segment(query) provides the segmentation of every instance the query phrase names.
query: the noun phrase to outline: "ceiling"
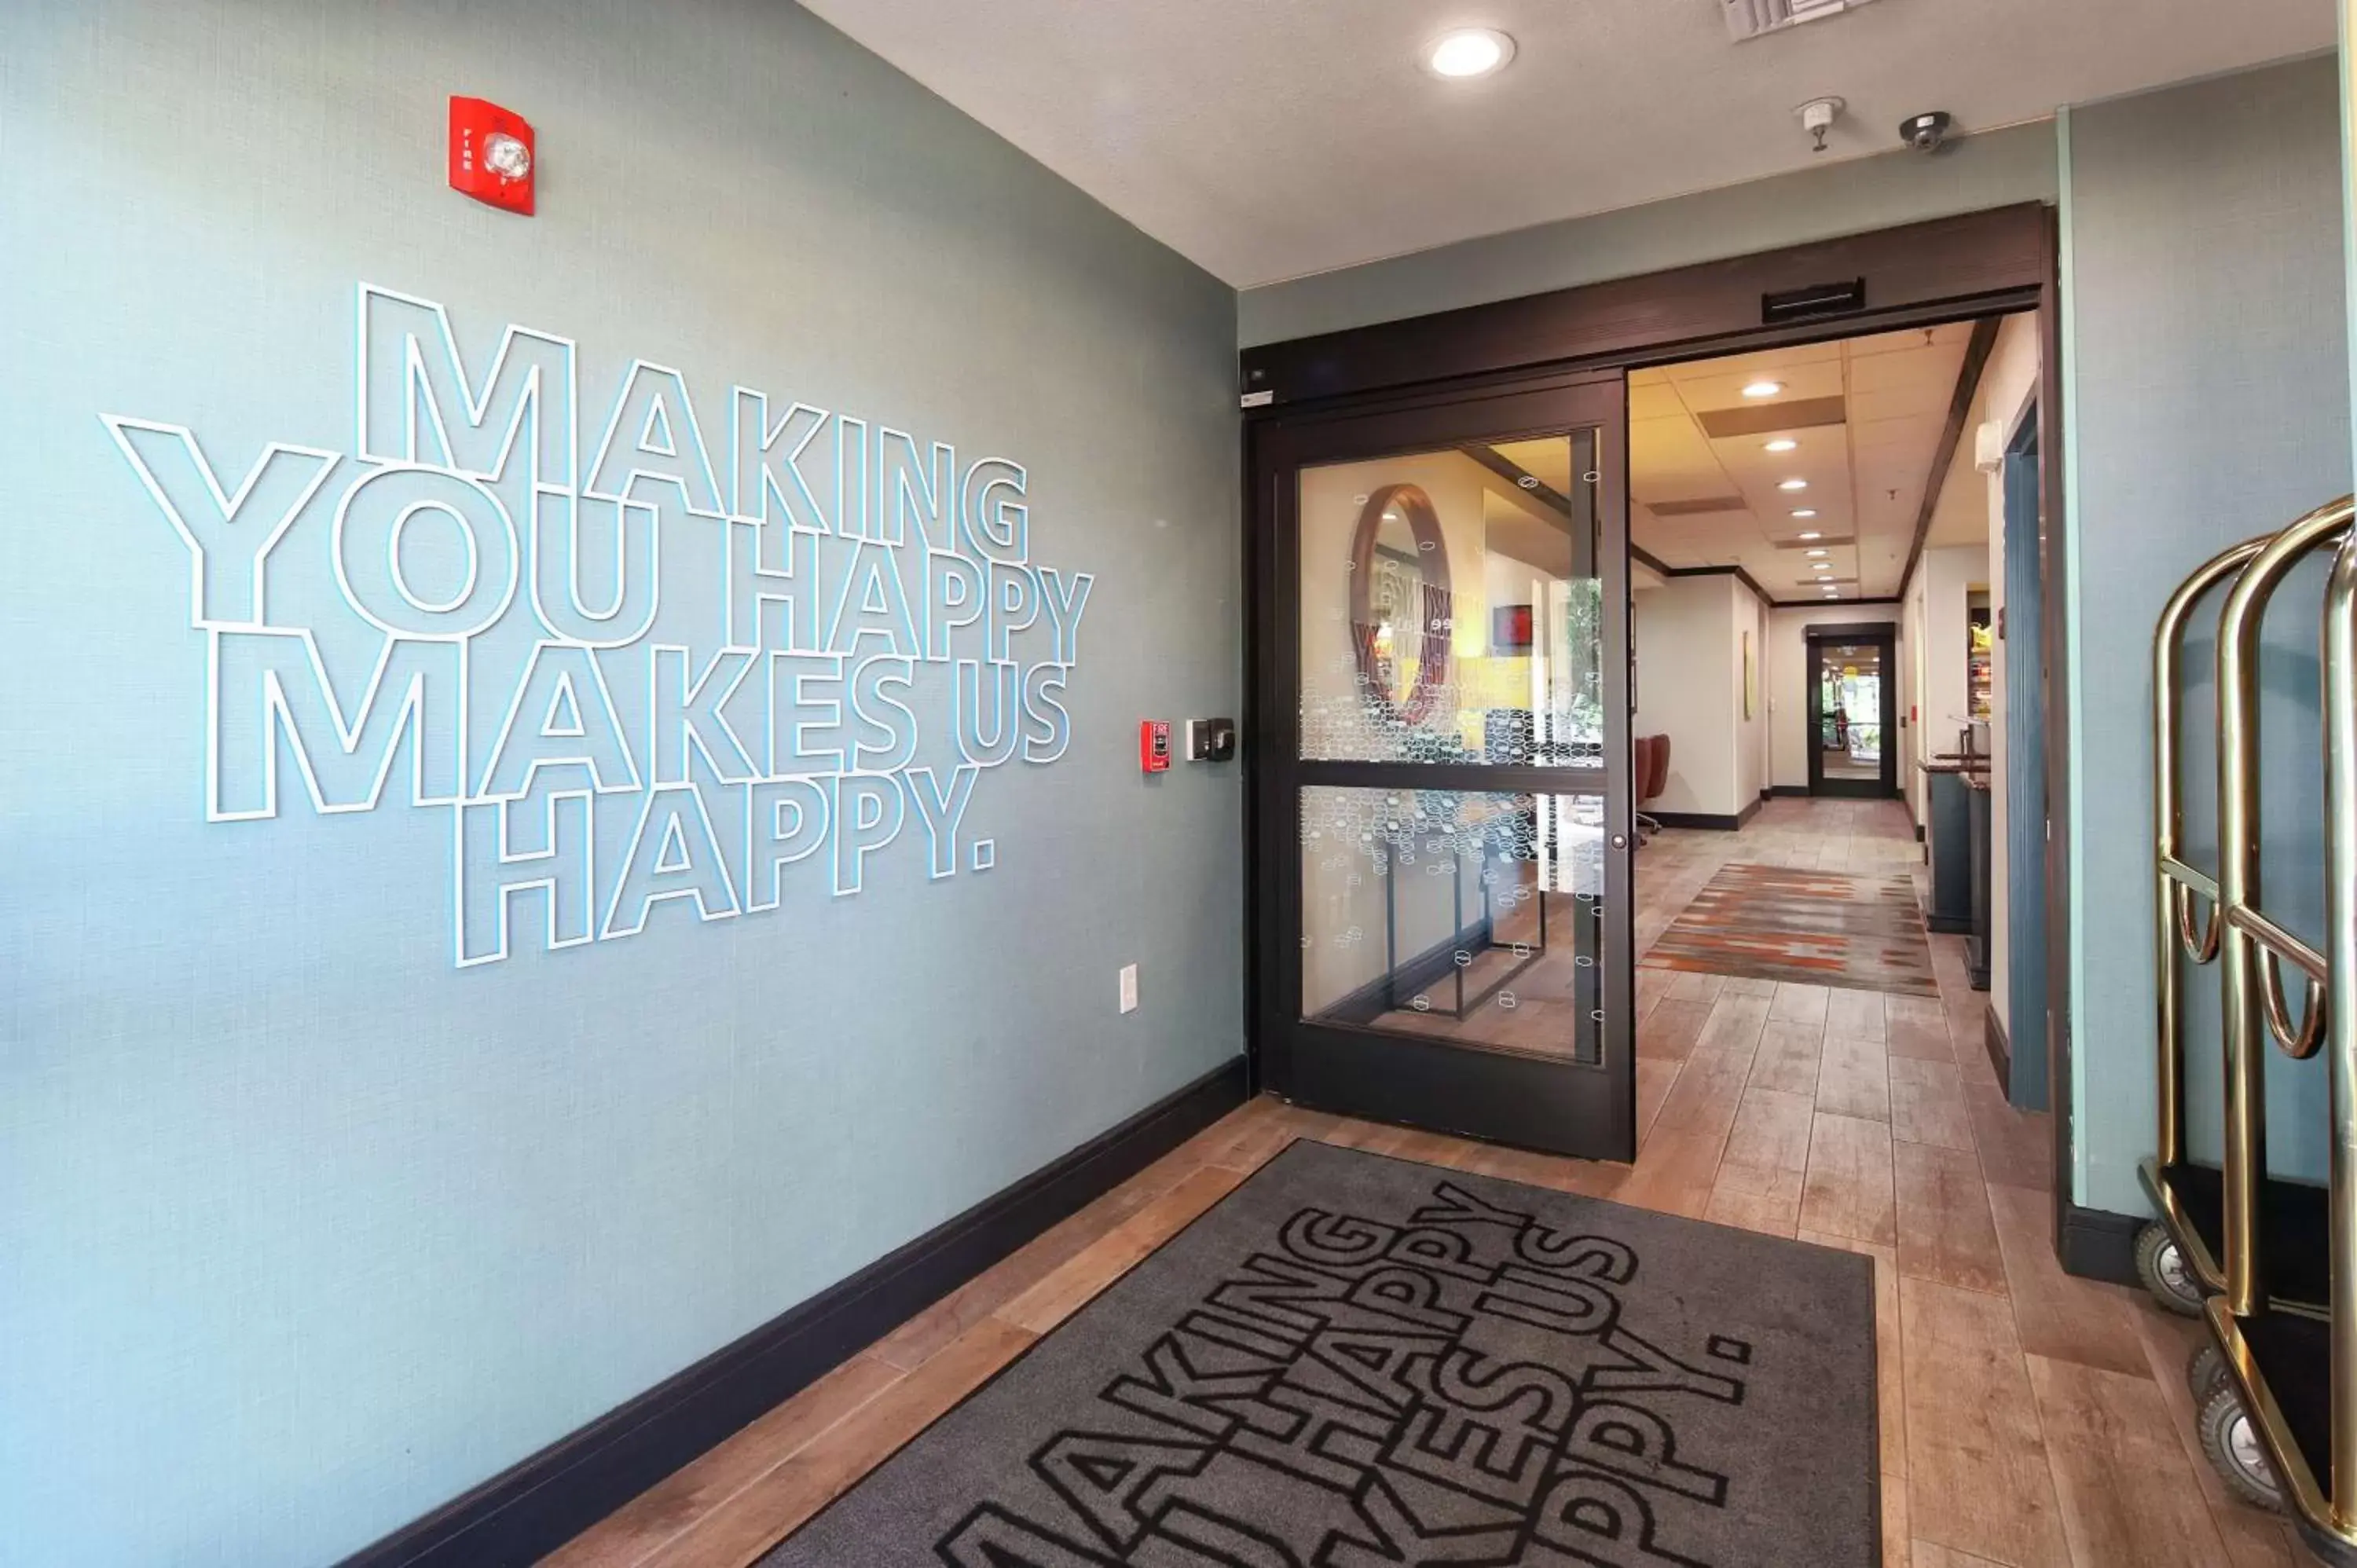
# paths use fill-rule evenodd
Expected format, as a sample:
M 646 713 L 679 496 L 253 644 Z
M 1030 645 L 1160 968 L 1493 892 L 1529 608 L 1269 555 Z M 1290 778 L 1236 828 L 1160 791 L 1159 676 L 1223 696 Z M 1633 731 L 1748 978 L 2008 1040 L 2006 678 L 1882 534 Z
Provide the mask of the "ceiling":
M 1902 117 L 1944 108 L 1965 132 L 2048 116 L 2054 108 L 2331 47 L 2334 0 L 1883 0 L 1740 44 L 1730 41 L 1716 0 L 802 0 L 813 11 L 1156 237 L 1240 288 L 1894 148 Z M 1420 70 L 1421 47 L 1441 30 L 1464 24 L 1500 27 L 1518 39 L 1518 58 L 1494 78 L 1447 83 Z M 1812 154 L 1792 111 L 1824 93 L 1849 102 L 1824 155 Z
M 1629 378 L 1631 535 L 1634 544 L 1671 569 L 1738 565 L 1779 602 L 1821 598 L 1820 579 L 1835 585 L 1842 599 L 1896 596 L 1974 328 L 1959 323 L 1635 371 Z M 1755 382 L 1781 383 L 1773 397 L 1746 397 L 1742 389 Z M 1797 442 L 1789 452 L 1770 452 L 1770 441 Z M 1822 575 L 1813 569 L 1819 559 L 1833 568 Z

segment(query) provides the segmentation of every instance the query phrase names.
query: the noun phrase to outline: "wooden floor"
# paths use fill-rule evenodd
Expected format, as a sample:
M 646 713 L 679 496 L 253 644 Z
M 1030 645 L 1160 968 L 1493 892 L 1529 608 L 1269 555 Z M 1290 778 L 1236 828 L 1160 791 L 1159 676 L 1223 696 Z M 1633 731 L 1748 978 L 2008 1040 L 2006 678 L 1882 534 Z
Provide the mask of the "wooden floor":
M 1877 1265 L 1885 1563 L 1921 1568 L 2292 1565 L 2308 1562 L 2282 1520 L 2229 1500 L 2198 1452 L 2181 1368 L 2197 1331 L 2129 1291 L 2065 1277 L 2051 1254 L 2049 1120 L 2007 1107 L 1983 1048 L 1982 997 L 1965 988 L 1960 941 L 1934 937 L 1940 1000 L 1641 970 L 1640 1156 L 1633 1167 L 1556 1159 L 1309 1112 L 1265 1097 L 1241 1109 L 652 1489 L 549 1559 L 565 1568 L 741 1568 L 1296 1138 L 1311 1137 L 1835 1246 L 1873 1256 Z M 1916 865 L 1918 851 L 1895 803 L 1777 800 L 1738 834 L 1673 831 L 1641 854 L 1638 932 L 1643 946 L 1728 859 L 1856 869 Z

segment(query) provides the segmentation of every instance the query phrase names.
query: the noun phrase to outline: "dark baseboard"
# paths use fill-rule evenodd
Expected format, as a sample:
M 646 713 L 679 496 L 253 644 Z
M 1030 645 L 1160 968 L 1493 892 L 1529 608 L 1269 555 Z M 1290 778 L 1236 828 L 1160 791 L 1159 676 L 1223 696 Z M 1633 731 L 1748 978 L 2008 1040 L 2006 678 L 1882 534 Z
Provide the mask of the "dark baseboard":
M 1984 1046 L 1989 1059 L 1997 1075 L 1997 1082 L 2010 1093 L 2011 1079 L 2011 1055 L 2008 1035 L 1994 1006 L 1985 1005 Z
M 1919 844 L 1926 842 L 1925 831 L 1922 825 L 1919 823 L 1914 826 L 1914 839 Z
M 1762 791 L 1763 799 L 1770 796 L 1794 798 L 1806 798 L 1811 792 L 1806 785 L 1782 785 L 1772 786 Z
M 2066 1203 L 2061 1205 L 2058 1255 L 2064 1271 L 2072 1275 L 2131 1286 L 2139 1286 L 2135 1262 L 2136 1239 L 2145 1222 L 2135 1218 Z
M 888 1332 L 1245 1101 L 1247 1062 L 1241 1055 L 1214 1071 L 426 1516 L 346 1559 L 340 1568 L 502 1568 L 534 1563 Z
M 1747 823 L 1755 816 L 1764 803 L 1765 796 L 1750 800 L 1737 815 L 1736 823 L 1738 828 Z
M 1722 814 L 1652 811 L 1644 813 L 1667 828 L 1735 832 L 1741 827 L 1746 817 L 1734 814 Z
M 1975 929 L 1971 917 L 1944 916 L 1927 912 L 1925 918 L 1928 929 L 1933 932 L 1948 934 L 1970 934 Z

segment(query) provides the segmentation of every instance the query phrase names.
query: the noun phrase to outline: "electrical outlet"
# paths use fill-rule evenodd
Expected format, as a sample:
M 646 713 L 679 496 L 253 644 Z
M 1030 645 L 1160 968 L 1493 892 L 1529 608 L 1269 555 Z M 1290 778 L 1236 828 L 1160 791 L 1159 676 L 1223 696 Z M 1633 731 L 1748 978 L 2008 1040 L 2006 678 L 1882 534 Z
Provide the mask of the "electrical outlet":
M 1124 1014 L 1135 1011 L 1139 1005 L 1137 964 L 1132 963 L 1123 967 L 1119 972 L 1119 1011 Z

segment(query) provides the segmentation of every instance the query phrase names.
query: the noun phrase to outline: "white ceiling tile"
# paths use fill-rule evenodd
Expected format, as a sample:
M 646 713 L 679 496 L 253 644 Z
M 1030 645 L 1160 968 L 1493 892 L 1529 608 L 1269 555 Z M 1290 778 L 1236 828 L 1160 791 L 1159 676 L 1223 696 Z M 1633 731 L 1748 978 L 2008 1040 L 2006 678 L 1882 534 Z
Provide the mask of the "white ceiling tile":
M 1656 372 L 1640 371 L 1629 377 L 1629 417 L 1632 423 L 1662 417 L 1680 418 L 1684 416 L 1685 409 L 1674 386 Z
M 1910 382 L 1883 390 L 1853 392 L 1849 400 L 1852 417 L 1863 424 L 1907 416 L 1932 416 L 1933 425 L 1942 425 L 1953 395 L 1955 381 L 1952 371 L 1944 387 L 1925 382 Z
M 1849 354 L 1854 360 L 1864 357 L 1897 351 L 1919 349 L 1925 346 L 1927 331 L 1932 343 L 1961 346 L 1968 341 L 1972 324 L 1967 321 L 1948 324 L 1928 329 L 1913 328 L 1863 337 L 1848 340 Z
M 1631 529 L 1645 548 L 1674 566 L 1738 564 L 1782 597 L 1816 576 L 1803 552 L 1777 547 L 1805 530 L 1854 542 L 1826 547 L 1834 576 L 1857 578 L 1867 596 L 1893 594 L 1912 543 L 1926 486 L 1972 330 L 1967 323 L 1924 332 L 1920 329 L 1814 346 L 1805 360 L 1759 355 L 1695 362 L 1631 376 L 1632 410 L 1641 393 L 1647 413 L 1631 421 L 1631 491 L 1642 499 L 1674 500 L 1739 494 L 1744 510 L 1648 519 Z M 1788 381 L 1781 400 L 1844 395 L 1853 424 L 1790 430 L 1798 446 L 1789 453 L 1769 453 L 1764 446 L 1773 432 L 1716 439 L 1705 435 L 1695 416 L 1704 409 L 1745 405 L 1739 388 L 1761 374 Z M 1933 542 L 1975 542 L 1960 501 L 1933 523 Z M 1801 492 L 1778 489 L 1788 477 L 1808 480 Z M 1796 521 L 1789 513 L 1804 506 L 1817 515 Z
M 1950 344 L 1910 349 L 1857 358 L 1849 366 L 1849 385 L 1853 395 L 1901 392 L 1943 393 L 1953 391 L 1964 355 L 1962 346 Z
M 1672 371 L 1673 381 L 1690 412 L 1697 413 L 1724 409 L 1764 410 L 1802 400 L 1842 396 L 1843 389 L 1842 366 L 1837 359 L 1819 359 L 1810 362 L 1782 364 L 1773 369 L 1729 372 L 1722 368 L 1723 361 L 1706 361 L 1676 367 Z M 1781 383 L 1784 390 L 1770 399 L 1745 398 L 1742 388 L 1761 380 Z

